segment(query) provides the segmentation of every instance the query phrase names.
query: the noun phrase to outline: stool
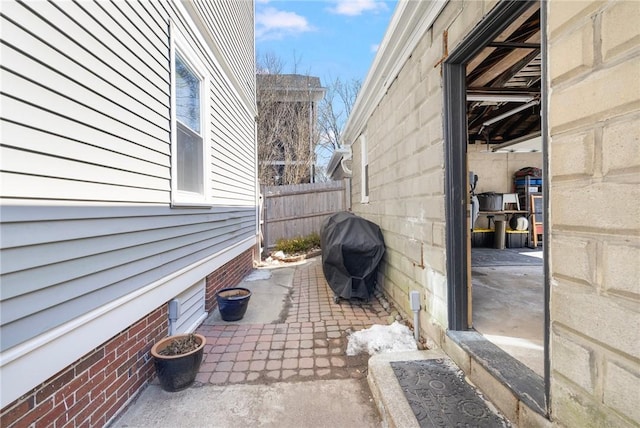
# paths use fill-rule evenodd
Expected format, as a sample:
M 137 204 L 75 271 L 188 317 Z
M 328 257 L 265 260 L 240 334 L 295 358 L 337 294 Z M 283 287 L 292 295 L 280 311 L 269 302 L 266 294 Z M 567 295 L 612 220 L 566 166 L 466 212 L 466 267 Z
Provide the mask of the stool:
M 519 198 L 517 193 L 506 193 L 502 195 L 502 210 L 505 211 L 506 209 L 506 205 L 509 204 L 515 204 L 518 211 L 520 211 Z

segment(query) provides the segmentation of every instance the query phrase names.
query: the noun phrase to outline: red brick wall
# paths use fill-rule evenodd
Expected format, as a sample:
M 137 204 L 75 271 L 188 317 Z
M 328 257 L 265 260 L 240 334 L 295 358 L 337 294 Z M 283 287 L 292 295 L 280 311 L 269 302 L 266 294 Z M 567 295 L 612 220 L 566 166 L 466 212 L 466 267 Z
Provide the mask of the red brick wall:
M 150 349 L 154 342 L 168 335 L 167 305 L 163 304 L 151 313 L 46 381 L 4 408 L 0 412 L 0 428 L 25 427 L 84 427 L 103 426 L 122 410 L 125 404 L 147 383 L 156 375 L 150 353 Z M 253 250 L 250 249 L 207 276 L 206 305 L 208 311 L 215 304 L 215 292 L 222 288 L 237 285 L 253 268 Z
M 163 305 L 127 329 L 121 332 L 105 343 L 4 408 L 0 414 L 0 426 L 4 428 L 13 427 L 25 427 L 35 423 L 35 427 L 52 427 L 75 426 L 81 427 L 104 426 L 154 375 L 153 362 L 149 353 L 151 345 L 168 334 L 167 319 L 167 305 Z
M 206 277 L 206 282 L 205 307 L 208 312 L 217 305 L 215 297 L 215 293 L 222 288 L 232 287 L 238 284 L 244 277 L 250 273 L 253 268 L 253 249 L 249 249 L 233 260 L 227 263 Z

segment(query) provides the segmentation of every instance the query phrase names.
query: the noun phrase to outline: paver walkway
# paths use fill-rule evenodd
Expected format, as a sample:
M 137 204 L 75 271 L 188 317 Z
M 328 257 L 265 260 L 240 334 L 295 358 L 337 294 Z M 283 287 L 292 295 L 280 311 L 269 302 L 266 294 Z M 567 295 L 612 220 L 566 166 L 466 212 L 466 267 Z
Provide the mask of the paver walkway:
M 203 362 L 196 380 L 201 383 L 219 385 L 245 383 L 256 383 L 261 384 L 273 382 L 318 379 L 362 378 L 366 373 L 367 355 L 348 357 L 345 352 L 347 344 L 347 331 L 367 328 L 374 324 L 387 324 L 388 313 L 373 295 L 368 303 L 360 304 L 344 300 L 339 304 L 333 302 L 333 293 L 324 278 L 320 259 L 316 258 L 296 267 L 293 279 L 293 286 L 283 323 L 246 325 L 221 322 L 217 325 L 202 325 L 196 331 L 207 338 Z

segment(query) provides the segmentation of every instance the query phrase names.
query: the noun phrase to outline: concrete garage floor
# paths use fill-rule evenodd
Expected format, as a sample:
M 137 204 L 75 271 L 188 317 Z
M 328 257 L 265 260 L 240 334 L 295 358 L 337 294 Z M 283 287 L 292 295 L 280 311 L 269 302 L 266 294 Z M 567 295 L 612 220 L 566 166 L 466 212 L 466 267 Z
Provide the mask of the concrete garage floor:
M 544 377 L 544 277 L 542 261 L 542 252 L 525 249 L 509 249 L 501 250 L 475 247 L 472 251 L 473 327 L 490 341 L 540 375 Z

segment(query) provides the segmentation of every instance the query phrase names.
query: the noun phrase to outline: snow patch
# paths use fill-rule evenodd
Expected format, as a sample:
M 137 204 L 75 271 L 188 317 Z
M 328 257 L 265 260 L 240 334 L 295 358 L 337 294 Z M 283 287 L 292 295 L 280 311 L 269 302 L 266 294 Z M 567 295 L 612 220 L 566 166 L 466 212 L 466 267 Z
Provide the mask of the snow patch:
M 244 281 L 249 281 L 249 282 L 261 280 L 266 280 L 271 278 L 271 273 L 269 270 L 263 269 L 257 269 L 252 271 L 249 275 L 244 278 Z
M 408 327 L 396 321 L 390 325 L 373 325 L 372 327 L 352 333 L 348 338 L 347 355 L 353 356 L 365 351 L 372 355 L 380 353 L 398 352 L 405 351 L 414 351 L 418 349 L 412 333 Z

